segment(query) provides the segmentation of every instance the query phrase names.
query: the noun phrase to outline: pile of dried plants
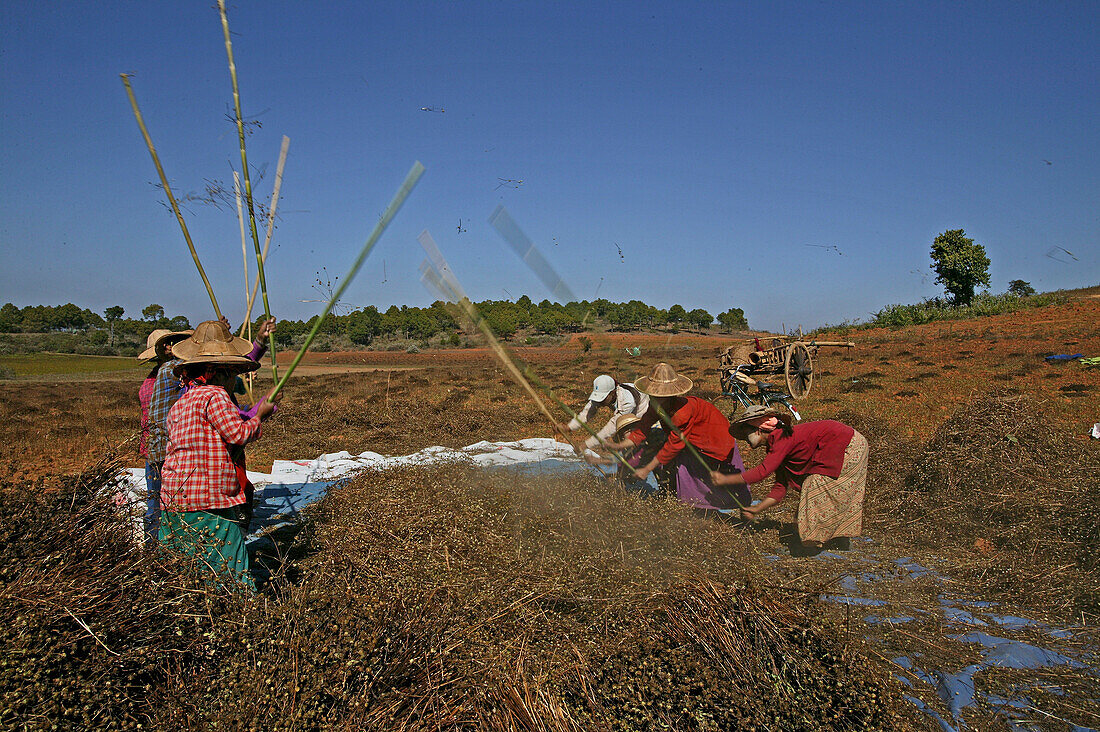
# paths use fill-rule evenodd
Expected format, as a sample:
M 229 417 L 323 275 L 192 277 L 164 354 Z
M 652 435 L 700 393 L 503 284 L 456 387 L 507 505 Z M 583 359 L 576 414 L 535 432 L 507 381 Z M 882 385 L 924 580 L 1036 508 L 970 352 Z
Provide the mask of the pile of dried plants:
M 0 666 L 0 725 L 112 728 L 349 729 L 405 730 L 758 729 L 767 730 L 910 729 L 916 721 L 883 667 L 865 660 L 861 643 L 846 630 L 824 620 L 806 593 L 766 586 L 750 575 L 755 539 L 716 522 L 701 522 L 675 503 L 635 500 L 601 481 L 476 470 L 462 464 L 364 474 L 327 498 L 315 511 L 310 551 L 300 563 L 300 582 L 253 597 L 227 595 L 195 578 L 166 553 L 146 554 L 129 544 L 130 531 L 104 496 L 117 466 L 104 463 L 50 497 L 9 490 L 0 493 L 0 629 L 4 660 Z

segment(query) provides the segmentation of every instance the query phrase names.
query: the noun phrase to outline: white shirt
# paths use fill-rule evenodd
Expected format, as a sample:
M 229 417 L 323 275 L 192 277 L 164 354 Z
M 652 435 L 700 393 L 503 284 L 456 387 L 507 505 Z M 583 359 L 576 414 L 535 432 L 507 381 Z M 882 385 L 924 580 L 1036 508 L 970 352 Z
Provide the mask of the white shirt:
M 639 399 L 635 399 L 634 393 L 624 386 L 634 387 L 634 384 L 617 384 L 615 391 L 614 412 L 607 424 L 598 431 L 595 436 L 589 436 L 585 443 L 587 448 L 595 448 L 608 441 L 613 437 L 616 431 L 615 426 L 618 417 L 625 414 L 643 415 L 649 407 L 649 396 L 638 391 Z M 587 424 L 588 419 L 601 404 L 589 400 L 574 419 L 569 422 L 568 427 L 571 431 L 576 431 L 582 428 L 582 423 Z

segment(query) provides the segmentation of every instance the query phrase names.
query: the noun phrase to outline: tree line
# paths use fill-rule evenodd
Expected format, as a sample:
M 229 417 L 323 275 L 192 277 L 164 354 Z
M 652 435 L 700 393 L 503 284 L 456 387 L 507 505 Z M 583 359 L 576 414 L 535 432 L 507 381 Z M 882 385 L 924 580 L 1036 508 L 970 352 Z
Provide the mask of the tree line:
M 716 318 L 703 308 L 688 310 L 678 303 L 665 310 L 636 300 L 617 303 L 605 299 L 559 303 L 546 300 L 536 303 L 525 295 L 516 300 L 488 300 L 475 303 L 478 310 L 499 337 L 509 339 L 521 331 L 542 335 L 556 335 L 586 331 L 607 330 L 626 331 L 649 329 L 709 331 Z M 161 305 L 153 303 L 143 309 L 140 318 L 126 318 L 124 307 L 116 305 L 105 309 L 102 316 L 72 303 L 56 306 L 37 305 L 21 307 L 8 303 L 0 307 L 0 333 L 31 333 L 104 331 L 104 341 L 113 343 L 119 335 L 142 339 L 154 328 L 181 330 L 191 327 L 187 317 L 180 315 L 168 317 Z M 426 307 L 392 305 L 385 311 L 371 305 L 341 314 L 329 314 L 321 325 L 320 332 L 345 337 L 357 345 L 368 345 L 378 338 L 398 338 L 426 341 L 440 335 L 458 337 L 461 327 L 452 306 L 440 300 Z M 277 343 L 288 346 L 314 326 L 317 316 L 306 320 L 281 320 L 277 330 Z M 742 309 L 732 307 L 716 317 L 721 330 L 728 332 L 749 329 Z

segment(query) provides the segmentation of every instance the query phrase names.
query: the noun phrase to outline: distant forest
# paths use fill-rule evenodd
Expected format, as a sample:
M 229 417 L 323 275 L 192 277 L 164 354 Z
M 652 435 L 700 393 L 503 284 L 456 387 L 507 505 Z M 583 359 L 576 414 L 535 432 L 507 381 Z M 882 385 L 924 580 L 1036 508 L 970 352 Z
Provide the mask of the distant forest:
M 588 331 L 685 330 L 708 332 L 716 322 L 724 333 L 749 329 L 742 309 L 732 307 L 716 317 L 702 308 L 689 310 L 678 304 L 664 310 L 635 300 L 619 304 L 602 299 L 561 304 L 544 300 L 536 304 L 526 295 L 514 302 L 489 300 L 474 304 L 500 338 L 552 336 Z M 158 303 L 143 308 L 140 318 L 128 317 L 121 306 L 108 307 L 102 315 L 70 303 L 58 306 L 17 306 L 9 302 L 0 307 L 0 333 L 45 333 L 79 335 L 80 352 L 117 352 L 132 350 L 123 346 L 142 342 L 155 327 L 182 330 L 193 324 L 183 315 L 168 316 Z M 327 316 L 320 330 L 337 342 L 346 340 L 358 346 L 368 346 L 381 339 L 400 339 L 457 346 L 464 343 L 466 334 L 457 321 L 452 306 L 438 300 L 426 308 L 393 305 L 384 311 L 372 306 Z M 276 344 L 290 347 L 314 326 L 317 316 L 306 321 L 280 319 L 276 332 Z M 44 350 L 70 351 L 58 341 L 57 347 Z

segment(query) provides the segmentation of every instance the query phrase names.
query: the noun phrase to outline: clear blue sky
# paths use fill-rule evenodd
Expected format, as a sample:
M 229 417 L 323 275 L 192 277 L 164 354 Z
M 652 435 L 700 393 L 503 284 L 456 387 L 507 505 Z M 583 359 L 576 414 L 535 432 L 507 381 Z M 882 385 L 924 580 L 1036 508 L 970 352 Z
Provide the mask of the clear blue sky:
M 579 296 L 706 308 L 713 313 L 741 306 L 754 327 L 808 326 L 862 317 L 882 306 L 940 294 L 929 269 L 930 240 L 946 229 L 963 228 L 989 251 L 994 292 L 1020 277 L 1042 290 L 1100 283 L 1100 3 L 781 3 L 275 2 L 234 2 L 230 17 L 245 114 L 263 123 L 248 140 L 250 163 L 269 166 L 256 198 L 267 201 L 282 134 L 292 139 L 268 274 L 274 314 L 300 319 L 316 313 L 315 272 L 344 273 L 415 159 L 428 171 L 344 298 L 352 305 L 427 304 L 434 299 L 419 282 L 417 234 L 427 227 L 474 299 L 549 294 L 485 221 L 502 202 Z M 176 194 L 200 191 L 205 178 L 229 181 L 239 159 L 220 21 L 212 2 L 9 2 L 0 14 L 0 302 L 124 307 L 134 317 L 150 301 L 199 321 L 212 312 L 174 219 L 151 184 L 156 177 L 117 74 L 127 71 Z M 234 322 L 243 315 L 243 269 L 235 212 L 195 205 L 185 214 L 222 306 Z M 498 188 L 500 177 L 524 182 Z

